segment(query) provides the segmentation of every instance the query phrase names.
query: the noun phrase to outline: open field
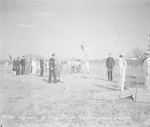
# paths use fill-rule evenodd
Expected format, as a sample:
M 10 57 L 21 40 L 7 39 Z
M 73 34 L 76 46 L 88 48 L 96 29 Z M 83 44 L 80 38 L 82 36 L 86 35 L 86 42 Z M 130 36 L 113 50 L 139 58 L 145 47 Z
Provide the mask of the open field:
M 117 91 L 117 69 L 114 70 L 114 81 L 111 82 L 106 80 L 107 78 L 104 68 L 97 65 L 91 65 L 91 68 L 89 78 L 81 78 L 80 75 L 68 75 L 65 79 L 65 83 L 49 84 L 47 82 L 48 76 L 40 77 L 37 75 L 21 75 L 16 77 L 12 77 L 11 66 L 8 67 L 7 74 L 6 78 L 4 78 L 4 68 L 3 64 L 0 68 L 0 124 L 4 127 L 146 127 L 150 126 L 150 105 L 141 103 L 135 103 L 131 98 L 127 98 L 119 100 L 95 100 L 93 97 L 93 93 L 98 92 L 104 92 L 104 84 L 106 87 L 106 91 Z M 139 73 L 139 87 L 143 88 L 143 79 L 142 69 L 138 72 L 132 70 L 132 72 L 127 72 L 127 81 L 126 85 L 132 87 L 136 87 L 136 79 L 137 78 L 133 77 Z

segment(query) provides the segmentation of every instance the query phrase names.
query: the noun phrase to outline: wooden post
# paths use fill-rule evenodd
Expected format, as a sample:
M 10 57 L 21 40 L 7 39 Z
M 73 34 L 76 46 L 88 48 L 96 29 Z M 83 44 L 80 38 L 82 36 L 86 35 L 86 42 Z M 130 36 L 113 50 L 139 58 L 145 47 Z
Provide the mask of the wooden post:
M 103 78 L 104 84 L 103 82 L 104 94 L 104 100 L 106 100 L 106 92 L 105 79 L 105 66 L 103 69 Z M 104 61 L 105 63 L 105 58 Z
M 137 79 L 136 88 L 136 92 L 135 101 L 136 103 L 137 99 L 138 88 L 139 76 L 139 67 L 138 65 L 137 75 Z
M 116 70 L 117 78 L 117 92 L 119 88 L 118 84 L 119 85 L 118 81 L 119 81 L 118 77 L 119 71 L 118 70 L 118 66 L 116 66 Z M 115 60 L 117 61 L 117 59 Z M 116 63 L 117 63 L 118 62 L 116 62 Z

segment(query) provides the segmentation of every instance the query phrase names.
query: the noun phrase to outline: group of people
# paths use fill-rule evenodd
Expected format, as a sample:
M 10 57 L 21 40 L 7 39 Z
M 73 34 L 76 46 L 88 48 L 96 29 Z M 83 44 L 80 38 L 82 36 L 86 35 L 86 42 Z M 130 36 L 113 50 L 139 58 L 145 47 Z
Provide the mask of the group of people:
M 24 55 L 20 61 L 20 57 L 17 57 L 17 59 L 14 59 L 13 62 L 13 69 L 14 75 L 13 73 L 14 76 L 19 75 L 24 75 L 25 73 L 25 57 Z
M 45 75 L 49 75 L 48 82 L 51 83 L 53 77 L 53 82 L 56 83 L 59 81 L 63 82 L 64 80 L 64 74 L 68 74 L 72 75 L 73 74 L 82 73 L 83 75 L 81 76 L 87 76 L 89 73 L 89 63 L 88 59 L 84 60 L 76 59 L 59 59 L 55 57 L 55 54 L 52 54 L 51 58 L 48 60 L 47 60 L 42 57 L 38 60 L 33 57 L 34 58 L 25 58 L 25 56 L 21 57 L 23 58 L 21 60 L 20 57 L 17 57 L 17 59 L 14 59 L 13 62 L 13 74 L 14 76 L 27 74 L 31 74 L 35 75 L 38 73 L 41 77 Z
M 75 74 L 80 73 L 84 74 L 81 76 L 87 76 L 88 73 L 89 75 L 89 61 L 87 59 L 83 61 L 82 61 L 79 59 L 65 60 L 64 62 L 60 60 L 55 58 L 55 54 L 52 54 L 52 56 L 49 60 L 49 74 L 48 83 L 52 83 L 52 79 L 53 77 L 53 82 L 56 83 L 59 81 L 64 82 L 64 75 L 65 73 L 70 74 Z M 81 71 L 82 69 L 82 73 Z
M 119 88 L 120 86 L 119 90 L 123 91 L 125 88 L 125 81 L 126 77 L 125 79 L 126 75 L 127 65 L 126 59 L 125 61 L 124 56 L 125 55 L 121 54 L 119 56 L 118 66 L 119 78 Z M 144 54 L 144 58 L 142 62 L 144 73 L 145 80 L 145 84 L 144 86 L 146 90 L 146 91 L 150 92 L 150 54 L 147 50 Z M 112 58 L 112 53 L 109 53 L 109 57 L 106 60 L 106 64 L 107 70 L 108 80 L 111 81 L 113 80 L 113 69 L 115 66 L 115 61 L 113 57 Z
M 123 91 L 125 87 L 125 78 L 126 74 L 127 64 L 126 59 L 125 61 L 124 56 L 122 53 L 119 55 L 118 67 L 119 67 L 118 72 L 119 70 L 119 90 Z M 113 69 L 115 66 L 115 61 L 113 57 L 112 58 L 112 53 L 109 53 L 109 56 L 106 60 L 106 64 L 107 70 L 108 80 L 111 81 L 113 80 Z
M 59 81 L 62 81 L 63 83 L 64 78 L 62 73 L 66 73 L 70 74 L 77 73 L 81 73 L 81 69 L 82 71 L 83 76 L 87 76 L 89 73 L 89 63 L 88 59 L 86 59 L 82 61 L 79 59 L 74 60 L 76 59 L 67 60 L 63 61 L 59 59 L 56 59 L 55 54 L 52 54 L 51 58 L 49 60 L 45 60 L 42 58 L 38 61 L 34 58 L 32 58 L 32 60 L 24 58 L 26 57 L 24 56 L 21 57 L 23 58 L 17 57 L 18 58 L 13 60 L 13 75 L 15 76 L 20 75 L 24 75 L 25 73 L 30 74 L 36 74 L 39 70 L 40 72 L 40 76 L 43 76 L 45 71 L 46 74 L 48 69 L 49 73 L 48 80 L 48 83 L 52 83 L 52 79 L 53 77 L 53 82 L 56 83 Z M 119 79 L 119 88 L 122 92 L 124 90 L 125 86 L 125 80 L 127 67 L 127 63 L 125 59 L 123 54 L 120 54 L 119 56 L 118 65 Z M 144 70 L 145 78 L 145 89 L 150 92 L 150 56 L 149 52 L 145 52 L 143 62 L 142 60 Z M 108 81 L 112 81 L 113 79 L 113 69 L 115 66 L 115 61 L 113 57 L 112 58 L 112 53 L 109 53 L 109 57 L 106 60 L 106 65 L 107 71 Z

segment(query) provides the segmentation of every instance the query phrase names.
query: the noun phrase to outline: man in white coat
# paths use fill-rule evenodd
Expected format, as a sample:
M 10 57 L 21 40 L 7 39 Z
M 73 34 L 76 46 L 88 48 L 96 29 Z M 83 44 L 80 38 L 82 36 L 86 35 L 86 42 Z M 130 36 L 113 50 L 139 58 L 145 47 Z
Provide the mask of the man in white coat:
M 119 60 L 119 82 L 120 90 L 123 91 L 124 89 L 125 81 L 126 71 L 127 67 L 127 63 L 124 58 L 124 56 L 125 55 L 121 54 L 118 56 L 120 57 Z
M 31 63 L 32 69 L 32 74 L 36 74 L 36 69 L 37 71 L 36 67 L 36 63 L 35 58 L 33 58 Z
M 144 57 L 143 64 L 143 65 L 145 80 L 145 88 L 149 93 L 150 91 L 150 61 L 149 52 L 145 52 L 144 55 L 145 59 Z

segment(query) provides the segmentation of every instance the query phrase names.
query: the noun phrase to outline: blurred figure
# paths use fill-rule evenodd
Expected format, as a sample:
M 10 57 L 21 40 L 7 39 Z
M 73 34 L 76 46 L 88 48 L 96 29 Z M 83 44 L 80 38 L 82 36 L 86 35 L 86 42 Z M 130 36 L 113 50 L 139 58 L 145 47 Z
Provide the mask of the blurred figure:
M 75 72 L 75 62 L 73 58 L 70 64 L 71 66 L 71 74 Z
M 44 60 L 42 59 L 40 59 L 40 76 L 43 77 L 44 69 Z
M 71 60 L 69 58 L 67 61 L 68 70 L 68 74 L 72 73 L 71 72 Z
M 35 58 L 32 58 L 31 64 L 32 70 L 32 74 L 35 74 L 36 72 L 36 63 Z
M 52 77 L 53 75 L 54 83 L 57 83 L 56 76 L 56 69 L 55 58 L 55 54 L 52 54 L 52 56 L 49 60 L 49 76 L 48 83 L 51 83 L 52 81 Z
M 31 61 L 29 57 L 28 57 L 25 62 L 25 66 L 26 66 L 25 70 L 26 74 L 30 74 L 32 72 L 31 69 Z
M 56 77 L 58 82 L 63 82 L 62 72 L 63 66 L 60 59 L 56 60 Z
M 87 59 L 83 61 L 82 64 L 83 77 L 87 78 L 89 74 L 89 60 Z
M 13 62 L 13 76 L 16 76 L 16 59 L 14 59 Z
M 150 61 L 149 52 L 145 52 L 144 55 L 143 66 L 145 78 L 145 88 L 149 93 L 150 91 Z
M 48 61 L 46 59 L 44 62 L 44 71 L 47 76 L 48 73 Z
M 21 58 L 17 57 L 16 64 L 16 75 L 20 75 L 20 68 L 21 64 L 20 59 Z
M 112 58 L 112 53 L 109 53 L 109 56 L 106 60 L 106 64 L 108 77 L 108 80 L 111 81 L 113 80 L 113 67 L 115 66 L 115 62 L 113 56 Z
M 75 71 L 76 73 L 80 73 L 81 68 L 81 64 L 79 59 L 77 59 L 75 63 Z
M 25 73 L 25 59 L 26 61 L 25 56 L 23 56 L 21 60 L 21 74 L 24 75 Z
M 121 54 L 118 56 L 120 57 L 119 60 L 119 80 L 120 90 L 123 91 L 124 89 L 125 81 L 126 71 L 127 67 L 127 63 L 124 58 L 124 56 L 125 55 Z

